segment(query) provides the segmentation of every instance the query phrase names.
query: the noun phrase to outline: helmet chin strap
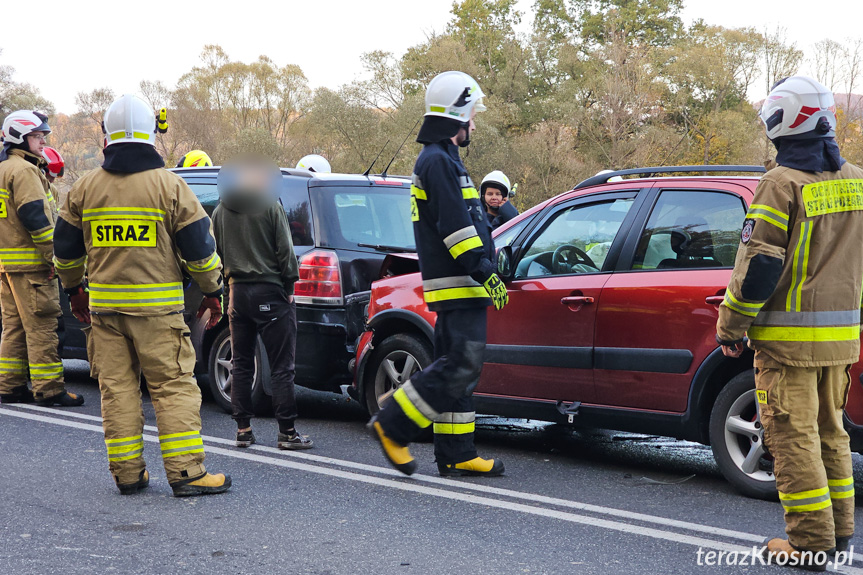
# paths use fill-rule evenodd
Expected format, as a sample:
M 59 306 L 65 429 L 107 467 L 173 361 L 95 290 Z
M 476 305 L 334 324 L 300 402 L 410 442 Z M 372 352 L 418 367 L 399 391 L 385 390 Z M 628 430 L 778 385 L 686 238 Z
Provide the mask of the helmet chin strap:
M 463 122 L 461 125 L 461 129 L 465 130 L 465 138 L 459 143 L 459 147 L 466 148 L 471 144 L 470 137 L 470 133 L 469 122 Z

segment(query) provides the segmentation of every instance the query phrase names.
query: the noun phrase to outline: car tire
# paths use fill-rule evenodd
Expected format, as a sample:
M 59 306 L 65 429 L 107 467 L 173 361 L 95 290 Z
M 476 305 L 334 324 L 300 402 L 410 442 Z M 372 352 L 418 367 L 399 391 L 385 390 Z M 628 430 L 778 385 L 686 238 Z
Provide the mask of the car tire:
M 230 394 L 232 364 L 231 359 L 230 331 L 226 326 L 215 338 L 210 348 L 208 363 L 208 376 L 210 392 L 216 404 L 228 413 L 232 413 L 232 408 Z M 259 339 L 255 353 L 255 374 L 252 389 L 252 398 L 255 415 L 264 415 L 272 411 L 272 401 L 265 391 L 265 379 L 269 379 L 270 375 L 269 365 L 262 347 Z
M 374 350 L 365 371 L 364 394 L 364 403 L 366 409 L 371 416 L 380 410 L 379 397 L 389 391 L 396 389 L 408 379 L 414 373 L 428 366 L 432 362 L 433 354 L 432 344 L 425 339 L 412 334 L 397 334 L 385 338 Z
M 712 409 L 709 425 L 710 441 L 714 457 L 723 476 L 741 493 L 752 498 L 775 501 L 778 497 L 773 470 L 773 462 L 763 445 L 763 429 L 759 421 L 755 393 L 754 370 L 747 370 L 731 379 L 719 393 Z

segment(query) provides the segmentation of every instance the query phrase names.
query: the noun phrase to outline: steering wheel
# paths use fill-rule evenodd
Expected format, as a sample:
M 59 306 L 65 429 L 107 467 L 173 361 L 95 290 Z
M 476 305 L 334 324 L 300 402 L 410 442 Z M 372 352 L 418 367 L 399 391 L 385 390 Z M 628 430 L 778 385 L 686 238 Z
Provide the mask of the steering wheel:
M 569 244 L 565 244 L 558 247 L 554 252 L 552 258 L 552 266 L 554 274 L 566 274 L 571 273 L 574 266 L 578 264 L 584 264 L 596 269 L 599 269 L 587 253 L 578 247 Z M 568 253 L 574 254 L 571 263 Z

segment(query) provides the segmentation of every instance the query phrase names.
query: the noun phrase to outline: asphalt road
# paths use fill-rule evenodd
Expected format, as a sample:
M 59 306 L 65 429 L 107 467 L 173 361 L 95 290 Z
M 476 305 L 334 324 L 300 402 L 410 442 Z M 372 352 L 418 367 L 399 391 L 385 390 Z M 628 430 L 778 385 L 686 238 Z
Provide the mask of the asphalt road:
M 720 476 L 708 447 L 663 438 L 603 431 L 578 431 L 539 422 L 480 418 L 477 441 L 483 454 L 503 458 L 508 471 L 503 478 L 446 480 L 437 476 L 430 443 L 415 445 L 420 473 L 407 479 L 386 467 L 376 444 L 364 433 L 365 416 L 357 404 L 331 394 L 300 391 L 300 431 L 311 436 L 317 448 L 300 454 L 275 450 L 276 426 L 272 418 L 253 421 L 259 444 L 246 451 L 233 447 L 234 422 L 206 398 L 202 409 L 208 469 L 232 475 L 235 486 L 225 495 L 185 499 L 173 499 L 160 463 L 154 427 L 146 430 L 145 454 L 151 475 L 151 488 L 133 497 L 120 497 L 110 478 L 101 434 L 97 385 L 87 378 L 83 362 L 67 362 L 68 388 L 87 397 L 86 405 L 72 410 L 0 405 L 0 575 L 123 573 L 160 574 L 395 574 L 748 573 L 798 572 L 773 566 L 705 566 L 709 552 L 724 551 L 723 562 L 745 559 L 741 553 L 767 537 L 784 533 L 780 504 L 748 499 L 737 494 Z M 863 574 L 863 559 L 840 571 Z M 863 458 L 855 455 L 855 476 L 863 480 Z M 152 407 L 146 403 L 147 425 L 155 425 Z

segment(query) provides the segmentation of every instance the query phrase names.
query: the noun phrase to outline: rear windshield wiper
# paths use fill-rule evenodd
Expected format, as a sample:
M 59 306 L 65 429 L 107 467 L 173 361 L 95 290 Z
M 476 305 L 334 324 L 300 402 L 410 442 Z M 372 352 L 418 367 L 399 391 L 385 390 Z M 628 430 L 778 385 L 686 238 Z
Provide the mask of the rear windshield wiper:
M 379 251 L 383 251 L 399 253 L 415 253 L 417 249 L 404 247 L 375 244 L 357 243 L 358 247 L 372 248 Z

